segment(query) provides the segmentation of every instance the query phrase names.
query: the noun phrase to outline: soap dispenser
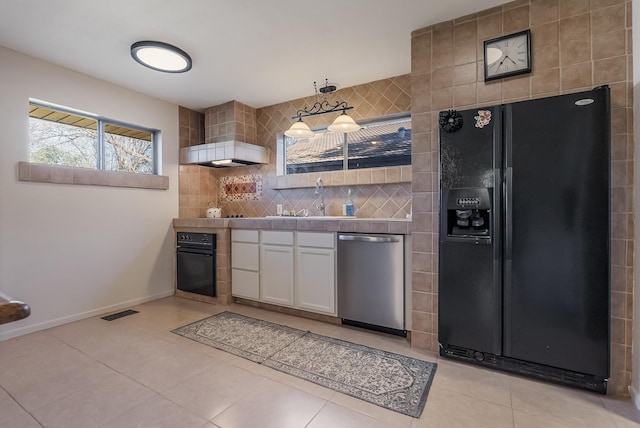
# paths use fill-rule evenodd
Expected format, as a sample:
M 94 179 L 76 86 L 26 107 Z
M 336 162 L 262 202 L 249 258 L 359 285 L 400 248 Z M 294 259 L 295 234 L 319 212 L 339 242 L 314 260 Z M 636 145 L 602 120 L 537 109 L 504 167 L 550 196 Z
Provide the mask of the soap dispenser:
M 347 195 L 345 202 L 343 206 L 343 215 L 346 216 L 354 216 L 355 212 L 355 210 L 353 202 L 351 195 L 351 188 L 348 188 Z

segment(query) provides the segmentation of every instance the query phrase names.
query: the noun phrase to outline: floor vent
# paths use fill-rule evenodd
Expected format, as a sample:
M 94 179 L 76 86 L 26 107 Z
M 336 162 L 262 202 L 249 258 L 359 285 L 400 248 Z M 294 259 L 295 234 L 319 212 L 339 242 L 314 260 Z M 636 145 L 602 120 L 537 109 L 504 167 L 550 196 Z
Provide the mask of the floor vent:
M 112 321 L 126 316 L 131 315 L 138 313 L 138 311 L 132 310 L 127 310 L 113 314 L 106 316 L 100 318 L 108 321 Z

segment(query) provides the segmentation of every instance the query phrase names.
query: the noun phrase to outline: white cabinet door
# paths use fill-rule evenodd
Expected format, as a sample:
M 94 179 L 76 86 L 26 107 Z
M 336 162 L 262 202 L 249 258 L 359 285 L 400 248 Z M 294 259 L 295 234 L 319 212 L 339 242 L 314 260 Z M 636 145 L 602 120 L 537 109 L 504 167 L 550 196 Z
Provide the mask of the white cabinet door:
M 264 245 L 261 246 L 260 275 L 260 300 L 266 302 L 281 305 L 290 306 L 294 306 L 294 251 L 292 246 Z
M 335 250 L 329 249 L 298 247 L 296 253 L 296 307 L 303 309 L 335 315 L 336 309 Z
M 232 278 L 232 295 L 234 296 L 257 300 L 259 299 L 259 248 L 258 231 L 250 230 L 232 230 L 231 256 Z
M 232 295 L 236 297 L 241 297 L 255 300 L 259 300 L 259 272 L 249 271 L 237 269 L 232 269 Z

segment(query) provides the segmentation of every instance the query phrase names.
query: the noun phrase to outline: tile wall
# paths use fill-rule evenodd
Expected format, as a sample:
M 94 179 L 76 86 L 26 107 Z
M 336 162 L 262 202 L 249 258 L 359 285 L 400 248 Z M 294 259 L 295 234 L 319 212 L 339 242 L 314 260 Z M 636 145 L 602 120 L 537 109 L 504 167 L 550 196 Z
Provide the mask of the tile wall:
M 254 110 L 235 101 L 207 109 L 207 119 L 200 113 L 180 107 L 180 139 L 181 147 L 208 142 L 216 142 L 215 138 L 234 139 L 248 138 L 247 142 L 264 146 L 269 149 L 269 164 L 257 166 L 215 169 L 198 166 L 180 166 L 180 218 L 204 217 L 208 202 L 212 201 L 222 208 L 222 215 L 242 215 L 246 217 L 259 217 L 276 214 L 276 204 L 282 204 L 284 209 L 298 211 L 304 208 L 317 215 L 315 207 L 319 201 L 314 193 L 315 180 L 320 174 L 299 174 L 295 185 L 288 185 L 281 189 L 276 174 L 276 134 L 289 128 L 298 109 L 311 106 L 316 101 L 315 95 Z M 358 171 L 355 178 L 340 171 L 321 174 L 326 185 L 325 201 L 328 215 L 341 215 L 347 188 L 351 188 L 357 216 L 371 218 L 405 218 L 411 211 L 411 167 L 393 167 Z M 409 74 L 342 89 L 330 95 L 329 101 L 342 100 L 355 108 L 349 112 L 355 120 L 411 111 L 411 79 Z M 219 186 L 221 177 L 252 174 L 262 175 L 264 183 L 263 199 L 255 201 L 221 201 Z M 328 114 L 307 118 L 307 122 L 311 127 L 329 124 L 336 116 Z M 190 126 L 200 121 L 205 132 L 201 133 Z M 256 130 L 255 141 L 249 141 L 253 122 Z M 250 121 L 253 111 L 256 119 Z M 386 179 L 380 180 L 382 174 Z
M 204 115 L 204 125 L 205 143 L 214 143 L 235 140 L 252 144 L 256 144 L 256 110 L 253 108 L 235 101 L 231 101 L 224 104 L 206 109 Z
M 231 202 L 221 204 L 224 213 L 239 214 L 250 217 L 276 214 L 276 204 L 283 204 L 283 208 L 298 210 L 306 208 L 317 215 L 315 208 L 318 202 L 313 187 L 318 174 L 300 174 L 301 183 L 299 188 L 276 190 L 276 134 L 285 131 L 292 123 L 292 118 L 300 108 L 312 106 L 316 100 L 315 96 L 307 97 L 257 109 L 257 144 L 265 146 L 269 149 L 269 165 L 241 169 L 246 171 L 225 169 L 220 171 L 219 176 L 242 174 L 263 174 L 265 182 L 263 199 L 259 201 L 251 201 L 243 203 Z M 339 179 L 332 180 L 333 175 L 339 175 L 343 172 L 322 174 L 326 185 L 326 195 L 327 215 L 341 215 L 347 187 L 351 187 L 357 216 L 362 217 L 385 218 L 391 217 L 404 218 L 411 210 L 411 187 L 408 182 L 393 184 L 370 184 L 372 179 L 364 176 L 368 173 L 363 171 L 361 179 L 343 186 L 339 184 Z M 410 74 L 340 89 L 328 97 L 328 102 L 343 101 L 354 107 L 349 114 L 356 120 L 410 111 L 411 105 L 411 83 Z M 336 116 L 328 114 L 306 118 L 305 122 L 311 127 L 329 124 Z M 401 173 L 397 167 L 391 171 Z
M 462 109 L 586 90 L 607 83 L 612 90 L 612 220 L 611 377 L 609 389 L 611 393 L 625 393 L 630 382 L 631 362 L 633 223 L 632 210 L 633 156 L 631 48 L 631 0 L 519 0 L 482 12 L 414 31 L 412 37 L 413 192 L 413 321 L 412 346 L 437 350 L 437 329 L 438 197 L 437 164 L 438 137 L 437 112 L 449 108 Z M 533 73 L 484 84 L 482 50 L 484 40 L 531 28 L 532 35 Z
M 180 218 L 204 217 L 210 201 L 214 206 L 217 199 L 218 180 L 213 169 L 199 166 L 179 165 L 179 214 Z M 197 145 L 205 143 L 204 114 L 181 107 L 179 107 L 179 148 Z

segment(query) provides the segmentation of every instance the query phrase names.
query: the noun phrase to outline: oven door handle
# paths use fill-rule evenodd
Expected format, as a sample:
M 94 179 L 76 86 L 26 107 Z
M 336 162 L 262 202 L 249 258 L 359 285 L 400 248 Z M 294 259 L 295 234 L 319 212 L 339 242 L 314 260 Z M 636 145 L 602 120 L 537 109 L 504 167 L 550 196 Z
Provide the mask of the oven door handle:
M 209 250 L 204 250 L 189 248 L 181 248 L 179 245 L 177 248 L 177 254 L 188 254 L 201 255 L 206 257 L 210 257 L 214 254 Z

